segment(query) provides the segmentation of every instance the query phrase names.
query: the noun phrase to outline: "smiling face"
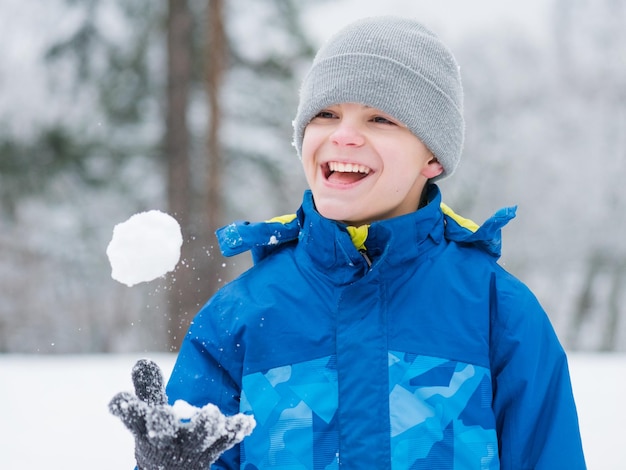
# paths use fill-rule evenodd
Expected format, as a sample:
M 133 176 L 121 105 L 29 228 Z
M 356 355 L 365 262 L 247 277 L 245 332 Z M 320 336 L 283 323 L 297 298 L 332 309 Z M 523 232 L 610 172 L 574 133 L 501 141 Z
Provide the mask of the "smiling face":
M 401 123 L 377 109 L 354 103 L 343 103 L 326 108 L 316 115 L 306 127 L 302 147 L 302 162 L 307 181 L 312 191 L 317 210 L 324 217 L 357 226 L 410 213 L 417 209 L 424 187 L 429 179 L 440 174 L 443 168 L 424 144 Z

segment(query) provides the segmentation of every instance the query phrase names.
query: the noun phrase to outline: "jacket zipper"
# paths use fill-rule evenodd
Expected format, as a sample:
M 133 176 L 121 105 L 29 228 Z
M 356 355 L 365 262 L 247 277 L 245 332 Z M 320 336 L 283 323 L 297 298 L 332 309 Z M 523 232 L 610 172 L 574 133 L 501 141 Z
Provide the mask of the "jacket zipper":
M 371 268 L 372 264 L 372 262 L 368 255 L 367 254 L 365 249 L 360 249 L 359 251 L 365 260 L 368 266 L 368 268 Z

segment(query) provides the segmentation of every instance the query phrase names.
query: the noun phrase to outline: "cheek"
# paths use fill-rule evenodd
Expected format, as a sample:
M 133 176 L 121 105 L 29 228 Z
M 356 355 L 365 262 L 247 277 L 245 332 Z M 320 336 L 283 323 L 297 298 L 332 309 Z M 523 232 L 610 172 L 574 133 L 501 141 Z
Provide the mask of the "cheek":
M 385 167 L 385 181 L 387 189 L 393 193 L 405 193 L 411 191 L 414 185 L 419 182 L 422 168 L 413 156 L 404 153 L 400 158 L 387 161 Z
M 313 183 L 314 177 L 316 173 L 316 166 L 314 157 L 310 150 L 306 147 L 303 142 L 301 159 L 301 163 L 303 170 L 304 175 L 310 187 Z
M 302 147 L 301 153 L 302 153 L 301 157 L 303 161 L 309 159 L 307 160 L 312 160 L 317 145 L 315 137 L 315 132 L 306 128 L 303 138 Z
M 312 151 L 311 151 L 309 147 L 303 143 L 301 156 L 300 157 L 302 166 L 306 170 L 314 164 L 314 155 Z
M 320 140 L 316 132 L 312 131 L 305 132 L 305 134 L 303 139 L 301 155 L 301 163 L 308 178 L 315 170 L 317 163 L 317 155 L 320 145 Z

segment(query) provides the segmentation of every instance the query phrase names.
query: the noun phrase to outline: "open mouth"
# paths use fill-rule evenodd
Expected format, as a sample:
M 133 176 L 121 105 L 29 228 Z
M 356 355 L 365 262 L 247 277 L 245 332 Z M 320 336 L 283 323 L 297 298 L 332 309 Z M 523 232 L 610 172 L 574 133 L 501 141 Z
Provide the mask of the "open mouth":
M 337 162 L 331 161 L 324 165 L 323 170 L 325 178 L 330 182 L 342 184 L 348 184 L 356 182 L 366 177 L 370 173 L 371 169 L 363 165 L 348 163 Z

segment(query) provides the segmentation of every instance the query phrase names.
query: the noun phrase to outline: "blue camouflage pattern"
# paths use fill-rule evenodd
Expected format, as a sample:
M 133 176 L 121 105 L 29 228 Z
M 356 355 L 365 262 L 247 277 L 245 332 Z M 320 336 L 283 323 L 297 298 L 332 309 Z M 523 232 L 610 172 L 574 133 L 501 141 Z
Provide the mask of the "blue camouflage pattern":
M 499 468 L 497 454 L 497 440 L 491 404 L 491 390 L 490 373 L 486 368 L 444 359 L 390 351 L 389 356 L 389 398 L 391 422 L 390 438 L 392 453 L 392 468 L 405 469 L 409 461 L 413 468 L 428 468 L 429 463 L 436 459 L 440 469 L 490 470 Z M 308 470 L 338 470 L 340 461 L 336 415 L 338 400 L 336 358 L 332 356 L 303 363 L 280 367 L 244 376 L 240 410 L 255 415 L 258 430 L 248 438 L 242 469 L 270 468 L 284 468 Z M 313 447 L 321 450 L 313 454 Z
M 219 457 L 210 470 L 379 470 L 471 470 L 494 469 L 577 470 L 586 469 L 566 357 L 544 310 L 530 290 L 498 264 L 501 246 L 501 229 L 515 214 L 515 208 L 501 210 L 480 226 L 457 216 L 443 204 L 436 184 L 428 188 L 428 205 L 411 214 L 370 224 L 358 247 L 367 251 L 367 261 L 354 244 L 349 227 L 322 217 L 315 210 L 311 192 L 307 191 L 296 215 L 261 223 L 235 222 L 218 231 L 221 250 L 228 255 L 251 251 L 255 266 L 219 290 L 196 315 L 183 342 L 167 386 L 169 402 L 181 399 L 199 407 L 212 402 L 228 415 L 242 411 L 254 415 L 258 426 L 243 442 Z

